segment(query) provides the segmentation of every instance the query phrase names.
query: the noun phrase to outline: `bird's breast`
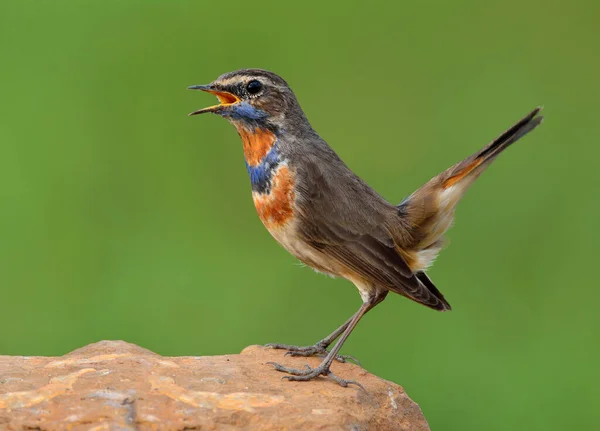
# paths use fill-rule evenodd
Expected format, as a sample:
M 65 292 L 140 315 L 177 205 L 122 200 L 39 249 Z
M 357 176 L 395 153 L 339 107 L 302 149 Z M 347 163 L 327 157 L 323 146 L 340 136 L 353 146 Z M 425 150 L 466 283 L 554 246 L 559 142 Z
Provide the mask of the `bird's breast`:
M 246 164 L 252 187 L 253 200 L 260 219 L 273 236 L 278 240 L 282 230 L 289 228 L 294 218 L 296 194 L 295 190 L 296 178 L 293 170 L 288 164 L 288 160 L 283 156 L 276 137 L 274 133 L 268 130 L 256 129 L 252 130 L 240 129 L 239 133 L 242 140 Z
M 265 193 L 253 191 L 253 200 L 260 219 L 268 230 L 273 234 L 278 231 L 288 226 L 291 221 L 293 221 L 295 213 L 295 177 L 287 164 L 281 163 L 273 171 L 269 190 Z
M 282 152 L 277 137 L 271 132 L 259 129 L 251 130 L 241 129 L 239 133 L 242 139 L 246 164 L 251 182 L 253 201 L 259 217 L 269 232 L 284 248 L 301 261 L 319 271 L 331 275 L 339 275 L 343 273 L 344 268 L 299 238 L 297 228 L 300 221 L 296 202 L 298 192 L 296 187 L 298 179 L 293 164 Z

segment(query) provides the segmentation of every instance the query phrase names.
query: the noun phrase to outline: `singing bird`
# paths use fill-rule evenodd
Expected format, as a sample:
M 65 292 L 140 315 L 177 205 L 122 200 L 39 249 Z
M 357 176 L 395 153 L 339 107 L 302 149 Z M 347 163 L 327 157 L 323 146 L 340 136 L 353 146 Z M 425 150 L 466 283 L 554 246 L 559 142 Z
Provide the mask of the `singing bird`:
M 287 250 L 302 262 L 319 272 L 349 280 L 357 287 L 363 302 L 356 313 L 331 334 L 312 346 L 304 347 L 273 343 L 269 347 L 285 349 L 294 356 L 318 355 L 326 357 L 316 368 L 295 369 L 272 363 L 276 370 L 288 373 L 284 378 L 299 381 L 307 381 L 322 375 L 327 376 L 343 386 L 356 382 L 344 379 L 332 373 L 330 367 L 333 361 L 345 359 L 338 352 L 363 315 L 386 298 L 388 292 L 393 292 L 438 311 L 451 311 L 451 306 L 426 273 L 442 248 L 444 232 L 452 225 L 456 206 L 469 187 L 500 153 L 541 123 L 540 108 L 535 109 L 482 149 L 439 174 L 397 205 L 388 202 L 353 172 L 311 126 L 292 91 L 284 79 L 274 73 L 259 69 L 243 69 L 224 74 L 208 85 L 196 85 L 188 88 L 211 93 L 218 98 L 219 104 L 195 111 L 188 115 L 212 113 L 222 116 L 235 126 L 242 141 L 245 160 L 252 188 L 252 198 L 260 219 L 273 237 Z M 338 343 L 328 352 L 328 347 L 339 337 Z

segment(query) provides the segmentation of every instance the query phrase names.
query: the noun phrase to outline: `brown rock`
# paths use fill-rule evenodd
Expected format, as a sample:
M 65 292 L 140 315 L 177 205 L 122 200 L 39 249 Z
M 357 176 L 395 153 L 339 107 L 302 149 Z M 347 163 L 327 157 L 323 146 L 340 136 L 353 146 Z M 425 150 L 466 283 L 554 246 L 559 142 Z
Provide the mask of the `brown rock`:
M 298 358 L 284 357 L 284 351 L 251 346 L 238 355 L 199 357 L 163 357 L 135 345 L 120 341 L 102 341 L 74 351 L 62 357 L 20 357 L 0 356 L 0 430 L 94 430 L 306 430 L 430 430 L 419 408 L 398 385 L 381 379 L 352 364 L 334 364 L 333 371 L 345 378 L 361 381 L 367 391 L 355 387 L 343 388 L 328 379 L 320 378 L 310 382 L 293 382 L 281 380 L 281 375 L 265 362 L 274 361 L 298 368 L 307 363 L 315 367 L 321 358 Z

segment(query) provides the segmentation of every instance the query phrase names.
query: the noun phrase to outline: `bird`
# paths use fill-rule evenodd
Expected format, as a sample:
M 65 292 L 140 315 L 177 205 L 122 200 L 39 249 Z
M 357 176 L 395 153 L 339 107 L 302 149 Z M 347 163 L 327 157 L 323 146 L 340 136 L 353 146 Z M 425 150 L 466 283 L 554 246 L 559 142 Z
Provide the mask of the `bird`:
M 318 272 L 348 280 L 358 289 L 362 302 L 357 312 L 329 335 L 310 347 L 273 343 L 266 345 L 272 348 L 285 350 L 293 356 L 324 356 L 319 366 L 298 369 L 271 362 L 275 370 L 285 373 L 284 379 L 295 381 L 308 381 L 324 375 L 344 387 L 353 384 L 361 386 L 359 382 L 345 379 L 331 372 L 331 364 L 337 360 L 343 362 L 349 357 L 338 354 L 341 348 L 361 318 L 392 292 L 437 311 L 450 311 L 451 306 L 426 272 L 442 249 L 445 233 L 453 223 L 456 206 L 472 183 L 508 147 L 542 123 L 541 107 L 536 108 L 483 148 L 434 177 L 398 204 L 390 203 L 353 172 L 311 126 L 294 93 L 285 80 L 273 72 L 261 69 L 242 69 L 223 74 L 209 84 L 187 87 L 193 90 L 201 90 L 217 97 L 219 104 L 191 112 L 190 116 L 208 113 L 216 114 L 228 120 L 236 129 L 241 139 L 246 166 L 250 180 L 254 205 L 261 221 L 275 240 L 300 261 Z

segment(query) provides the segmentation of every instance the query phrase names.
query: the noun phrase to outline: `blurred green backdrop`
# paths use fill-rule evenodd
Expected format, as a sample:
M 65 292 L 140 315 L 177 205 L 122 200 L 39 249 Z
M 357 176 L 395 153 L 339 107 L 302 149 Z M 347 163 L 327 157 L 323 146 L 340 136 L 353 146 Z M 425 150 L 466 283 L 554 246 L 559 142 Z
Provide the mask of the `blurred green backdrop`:
M 239 352 L 245 345 L 272 342 L 310 344 L 324 336 L 356 310 L 360 300 L 355 288 L 346 281 L 329 279 L 302 268 L 270 238 L 255 214 L 240 143 L 233 127 L 216 116 L 188 118 L 186 113 L 214 102 L 208 95 L 185 90 L 188 85 L 207 83 L 223 72 L 244 67 L 268 68 L 287 78 L 314 126 L 360 176 L 395 203 L 434 175 L 482 146 L 538 104 L 546 105 L 544 126 L 505 153 L 471 190 L 459 208 L 450 246 L 443 253 L 430 274 L 454 307 L 453 313 L 437 313 L 392 295 L 359 325 L 342 352 L 358 356 L 369 371 L 400 383 L 421 406 L 434 430 L 538 430 L 593 429 L 600 395 L 599 291 L 596 280 L 597 250 L 599 125 L 599 2 L 589 1 L 416 2 L 340 4 L 317 2 L 98 1 L 94 2 L 5 0 L 0 3 L 0 319 L 0 354 L 56 356 L 100 339 L 125 339 L 165 355 L 203 355 Z

